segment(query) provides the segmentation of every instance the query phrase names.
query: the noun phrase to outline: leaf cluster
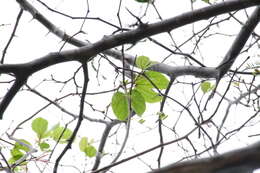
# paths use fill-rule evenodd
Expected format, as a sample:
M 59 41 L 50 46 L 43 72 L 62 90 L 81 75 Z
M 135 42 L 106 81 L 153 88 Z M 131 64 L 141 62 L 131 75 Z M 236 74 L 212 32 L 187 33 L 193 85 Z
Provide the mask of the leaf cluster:
M 56 143 L 62 144 L 67 143 L 69 139 L 70 140 L 72 133 L 72 131 L 65 127 L 59 125 L 61 124 L 57 124 L 48 130 L 48 121 L 42 117 L 38 117 L 32 121 L 31 126 L 32 130 L 36 133 L 37 137 L 36 143 L 42 152 L 51 152 L 51 147 L 50 142 L 53 141 Z M 31 143 L 24 139 L 19 139 L 19 142 L 16 142 L 13 147 L 10 151 L 11 157 L 8 161 L 9 164 L 12 165 L 14 164 L 20 159 L 28 152 L 30 151 L 30 148 L 29 148 L 21 143 L 23 143 L 29 146 L 34 146 Z M 80 141 L 79 146 L 80 150 L 85 153 L 86 157 L 93 157 L 97 154 L 96 148 L 92 145 L 94 141 L 88 141 L 87 137 L 83 137 Z M 27 164 L 27 162 L 24 162 L 14 169 L 16 170 L 14 171 L 18 171 L 22 169 L 21 165 L 22 166 Z
M 157 63 L 152 61 L 148 57 L 144 56 L 139 56 L 136 60 L 136 66 L 142 70 L 135 78 L 133 82 L 130 87 L 124 90 L 124 92 L 118 91 L 114 93 L 111 103 L 112 109 L 114 113 L 118 120 L 125 121 L 130 114 L 130 111 L 133 110 L 137 115 L 141 116 L 145 112 L 146 108 L 146 103 L 154 103 L 162 101 L 162 97 L 159 90 L 168 88 L 169 81 L 163 74 L 155 71 L 147 70 L 153 65 Z

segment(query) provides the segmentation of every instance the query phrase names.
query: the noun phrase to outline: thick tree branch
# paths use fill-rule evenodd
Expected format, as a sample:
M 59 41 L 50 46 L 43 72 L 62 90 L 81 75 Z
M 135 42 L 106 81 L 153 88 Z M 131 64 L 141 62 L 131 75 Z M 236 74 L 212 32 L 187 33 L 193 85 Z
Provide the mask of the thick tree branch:
M 181 173 L 235 173 L 248 173 L 260 167 L 260 144 L 259 142 L 255 144 L 241 149 L 240 149 L 223 154 L 208 158 L 192 160 L 192 161 L 183 162 L 174 164 L 172 164 L 161 169 L 158 169 L 151 172 L 154 173 L 174 173 L 172 172 Z
M 234 10 L 238 10 L 253 6 L 260 5 L 260 0 L 233 0 L 227 1 L 214 5 L 200 9 L 185 13 L 181 15 L 152 24 L 144 24 L 135 29 L 115 35 L 108 36 L 93 44 L 83 42 L 70 36 L 58 28 L 46 18 L 26 0 L 17 0 L 23 9 L 31 13 L 33 17 L 41 23 L 53 33 L 63 40 L 80 48 L 76 49 L 52 53 L 27 63 L 19 64 L 4 64 L 0 65 L 0 73 L 13 73 L 16 78 L 15 82 L 3 99 L 0 104 L 0 119 L 2 119 L 3 114 L 15 95 L 26 82 L 27 78 L 32 74 L 43 69 L 53 65 L 69 61 L 78 61 L 86 63 L 99 53 L 103 53 L 113 57 L 118 60 L 122 61 L 122 52 L 111 49 L 124 44 L 132 43 L 151 36 L 165 32 L 169 32 L 174 29 L 178 28 L 197 21 L 207 19 L 211 17 L 229 12 Z M 193 172 L 207 173 L 246 172 L 252 172 L 253 169 L 260 167 L 260 142 L 250 147 L 209 158 L 173 164 L 161 169 L 156 170 L 153 172 L 176 172 L 180 173 Z M 153 65 L 150 69 L 166 74 L 173 78 L 185 75 L 192 75 L 201 78 L 213 78 L 217 79 L 217 83 L 230 68 L 236 59 L 247 40 L 256 26 L 260 18 L 260 7 L 257 8 L 245 25 L 244 25 L 230 49 L 221 63 L 216 67 L 177 66 L 177 67 L 164 64 L 159 64 Z M 81 98 L 80 110 L 78 122 L 70 141 L 56 161 L 54 171 L 57 172 L 58 165 L 63 156 L 70 147 L 83 119 L 84 101 L 88 80 L 87 69 L 87 63 L 85 67 L 85 81 Z M 99 147 L 98 152 L 102 153 L 108 136 L 111 129 L 116 123 L 110 122 L 104 132 Z M 124 59 L 130 65 L 135 65 L 135 57 L 130 55 L 124 54 Z M 153 149 L 146 152 L 147 153 L 155 149 L 157 149 L 181 139 L 182 138 L 166 143 L 162 143 Z M 100 155 L 98 155 L 92 170 L 96 170 L 100 164 Z M 115 163 L 102 170 L 112 167 Z
M 146 27 L 141 27 L 136 30 L 130 32 L 126 32 L 130 37 L 134 36 L 132 43 L 138 40 L 137 35 L 139 35 L 140 39 L 163 32 L 167 32 L 171 30 L 199 20 L 206 19 L 213 16 L 240 9 L 245 8 L 259 4 L 259 1 L 255 0 L 235 0 L 221 3 L 200 9 L 185 13 L 181 15 L 150 25 L 146 25 Z M 61 38 L 61 39 L 66 41 L 74 45 L 80 47 L 88 44 L 72 37 L 68 35 L 57 27 L 46 18 L 36 9 L 28 2 L 25 0 L 16 0 L 21 6 L 24 9 L 30 12 L 34 18 L 40 22 L 54 34 Z M 107 50 L 102 53 L 113 55 L 122 56 L 121 52 L 117 51 Z M 128 37 L 122 37 L 123 40 L 128 40 L 127 43 L 132 41 Z M 146 36 L 144 33 L 150 34 Z M 140 34 L 134 34 L 135 32 Z M 154 31 L 156 33 L 150 33 Z
M 1 120 L 6 109 L 10 103 L 13 99 L 16 94 L 25 83 L 26 83 L 27 79 L 28 78 L 17 78 L 12 86 L 8 91 L 4 97 L 1 101 L 0 106 L 0 120 Z
M 246 43 L 251 34 L 254 30 L 260 20 L 260 6 L 258 6 L 249 18 L 245 25 L 244 24 L 237 36 L 221 63 L 217 66 L 217 68 L 219 71 L 219 75 L 216 80 L 216 86 L 212 92 L 211 96 L 209 97 L 211 98 L 213 97 L 219 83 L 221 79 L 227 72 L 231 67 L 235 61 L 241 51 Z
M 190 23 L 209 18 L 213 16 L 221 14 L 235 10 L 237 10 L 260 4 L 258 0 L 235 0 L 221 3 L 207 7 L 184 13 L 181 15 L 155 23 L 149 25 L 145 25 L 145 27 L 140 27 L 134 30 L 120 34 L 109 37 L 100 41 L 103 46 L 106 47 L 106 43 L 111 45 L 107 49 L 112 48 L 119 45 L 127 43 L 135 42 L 146 37 L 154 35 L 160 33 L 165 32 L 169 32 L 169 31 L 185 25 Z M 36 9 L 28 2 L 25 0 L 16 0 L 21 6 L 24 9 L 30 12 L 34 18 L 40 22 L 53 33 L 62 39 L 76 46 L 83 46 L 88 44 L 72 37 L 66 34 L 66 33 L 59 29 L 46 18 Z M 110 55 L 114 55 L 121 56 L 121 52 L 115 51 L 111 52 L 105 48 L 104 47 L 104 52 Z M 242 41 L 239 41 L 241 46 L 242 46 L 246 43 Z M 227 58 L 229 54 L 233 55 L 232 51 L 226 55 Z M 243 34 L 247 41 L 248 36 Z M 237 45 L 234 46 L 238 47 Z
M 111 52 L 110 49 L 123 44 L 135 42 L 141 39 L 157 34 L 164 32 L 168 32 L 172 30 L 190 23 L 228 12 L 260 4 L 260 0 L 235 0 L 221 3 L 189 12 L 183 14 L 163 21 L 143 26 L 131 31 L 125 32 L 119 34 L 106 37 L 99 41 L 95 43 L 86 45 L 85 43 L 78 40 L 70 37 L 56 27 L 50 22 L 42 15 L 30 4 L 25 0 L 17 0 L 23 9 L 28 11 L 38 20 L 46 27 L 52 32 L 63 39 L 77 46 L 84 46 L 78 49 L 77 49 L 60 52 L 52 53 L 48 55 L 35 60 L 28 63 L 12 65 L 8 66 L 16 68 L 7 68 L 7 65 L 0 66 L 0 72 L 6 72 L 6 70 L 10 72 L 17 73 L 17 67 L 27 74 L 26 79 L 33 73 L 40 70 L 55 64 L 73 60 L 82 61 L 90 60 L 94 56 L 102 52 L 111 55 L 116 53 L 118 57 L 121 56 L 121 51 L 120 54 L 115 51 Z M 216 78 L 216 72 L 213 68 L 201 67 L 187 67 L 186 69 L 187 74 L 194 75 L 198 77 L 211 77 Z M 0 105 L 0 109 L 1 119 L 3 113 L 14 96 L 21 86 L 19 88 L 15 87 L 12 92 L 8 92 L 7 95 Z M 185 70 L 181 70 L 178 66 L 179 73 L 173 73 L 175 78 L 178 74 L 183 74 Z M 157 65 L 154 69 L 164 71 L 164 69 L 157 69 L 161 65 Z M 203 73 L 198 73 L 199 71 L 203 71 Z
M 112 48 L 122 44 L 135 42 L 144 38 L 165 32 L 168 32 L 179 27 L 201 20 L 210 18 L 211 17 L 229 12 L 246 8 L 253 6 L 259 5 L 260 4 L 259 0 L 230 0 L 210 6 L 199 9 L 189 12 L 184 13 L 178 16 L 168 19 L 155 23 L 143 26 L 133 30 L 112 36 L 113 38 L 109 44 L 116 45 L 111 47 Z M 80 43 L 74 39 L 73 39 L 57 28 L 43 16 L 30 4 L 25 0 L 17 0 L 23 9 L 27 10 L 31 13 L 33 17 L 39 21 L 47 28 L 52 32 L 63 39 L 79 46 L 82 42 Z
M 259 22 L 260 20 L 260 6 L 258 6 L 254 11 L 248 20 L 245 25 L 243 25 L 240 31 L 236 37 L 236 38 L 231 46 L 229 50 L 222 61 L 218 66 L 217 69 L 219 69 L 219 78 L 223 77 L 224 74 L 228 71 L 235 61 L 241 51 L 246 43 L 251 34 L 252 33 Z

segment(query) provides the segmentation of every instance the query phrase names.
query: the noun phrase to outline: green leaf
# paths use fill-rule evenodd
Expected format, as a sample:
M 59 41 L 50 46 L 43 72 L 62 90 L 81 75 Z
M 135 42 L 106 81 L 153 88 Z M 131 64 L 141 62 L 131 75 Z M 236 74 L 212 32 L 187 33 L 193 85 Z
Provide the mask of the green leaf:
M 43 151 L 49 149 L 50 145 L 47 143 L 45 142 L 43 142 L 39 144 L 40 149 Z
M 18 142 L 17 141 L 14 145 L 14 146 L 10 151 L 11 157 L 8 161 L 8 163 L 13 164 L 22 157 L 24 156 L 24 153 L 29 151 L 29 148 L 23 145 Z M 32 145 L 29 142 L 23 139 L 19 139 L 19 141 L 25 144 L 30 145 Z
M 26 152 L 28 152 L 30 149 L 27 147 L 17 142 L 16 142 L 14 146 L 14 149 L 22 150 Z M 23 139 L 20 139 L 19 141 L 26 144 L 31 146 L 30 142 L 27 141 Z
M 166 89 L 168 87 L 169 81 L 164 75 L 158 72 L 152 71 L 147 71 L 143 73 L 146 75 L 144 76 L 138 76 L 138 77 L 135 83 L 137 84 L 135 85 L 140 85 L 151 88 L 155 88 L 155 86 L 159 89 Z
M 56 141 L 60 140 L 59 141 L 59 143 L 67 143 L 70 138 L 72 134 L 72 131 L 70 129 L 62 127 L 58 126 L 60 127 L 55 128 L 52 132 L 51 137 Z M 60 137 L 61 135 L 63 136 L 61 137 Z M 63 133 L 63 135 L 61 134 Z
M 8 161 L 9 164 L 11 165 L 15 163 L 16 159 L 13 157 L 11 157 Z
M 86 156 L 91 157 L 97 156 L 96 155 L 97 151 L 95 147 L 91 145 L 88 145 L 85 149 L 84 151 L 86 155 Z
M 52 131 L 50 130 L 46 131 L 41 137 L 41 139 L 47 138 L 51 136 Z
M 201 0 L 204 2 L 209 3 L 211 1 L 209 0 Z
M 142 68 L 140 69 L 144 70 L 150 67 L 151 63 L 150 59 L 146 56 L 139 56 L 138 58 L 137 56 L 136 63 L 137 67 Z
M 53 133 L 56 129 L 60 127 L 60 125 L 58 122 L 57 124 L 52 127 L 52 128 L 48 130 L 42 135 L 41 139 L 45 138 L 52 137 Z
M 118 120 L 125 121 L 129 114 L 129 107 L 127 95 L 123 94 L 125 93 L 120 92 L 116 92 L 116 94 L 115 92 L 112 98 L 112 101 L 111 106 L 112 104 L 112 109 Z
M 52 137 L 52 135 L 55 129 L 59 128 L 60 126 L 60 125 L 58 122 L 57 124 L 52 127 L 52 128 L 48 130 L 42 135 L 42 139 L 45 138 Z
M 88 144 L 88 140 L 87 137 L 82 137 L 79 143 L 79 147 L 82 152 L 85 152 L 85 148 L 86 148 Z
M 163 97 L 162 96 L 158 96 L 160 95 L 151 89 L 153 88 L 146 87 L 145 85 L 137 85 L 136 88 L 141 94 L 144 98 L 146 102 L 150 103 L 154 103 L 159 102 L 161 101 Z
M 160 120 L 164 120 L 169 116 L 164 113 L 160 112 L 158 113 Z
M 33 131 L 36 132 L 37 135 L 40 140 L 46 131 L 48 127 L 48 121 L 40 117 L 35 119 L 34 119 L 31 126 L 32 126 Z
M 202 91 L 204 92 L 202 93 L 206 93 L 210 91 L 213 87 L 212 87 L 210 82 L 205 81 L 203 82 L 202 82 L 200 86 Z
M 22 156 L 23 158 L 24 153 L 22 153 L 19 149 L 13 148 L 10 152 L 12 157 L 15 161 L 19 160 Z
M 151 0 L 136 0 L 137 2 L 142 3 L 147 3 Z
M 82 137 L 80 141 L 79 146 L 80 150 L 85 153 L 86 156 L 90 157 L 94 157 L 96 155 L 97 151 L 95 147 L 91 145 L 92 142 L 90 141 L 89 143 L 87 137 Z
M 141 124 L 142 124 L 146 121 L 144 119 L 140 119 L 138 122 Z
M 136 89 L 133 89 L 131 92 L 131 106 L 136 113 L 137 115 L 141 116 L 145 111 L 146 107 L 145 100 L 141 93 Z

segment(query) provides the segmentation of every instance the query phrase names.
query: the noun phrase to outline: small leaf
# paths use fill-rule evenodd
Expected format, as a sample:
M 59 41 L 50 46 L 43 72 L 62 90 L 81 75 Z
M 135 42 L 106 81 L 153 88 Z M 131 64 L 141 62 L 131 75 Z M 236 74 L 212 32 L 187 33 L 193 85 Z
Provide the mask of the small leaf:
M 136 81 L 136 85 L 142 85 L 146 87 L 153 88 L 155 88 L 155 86 L 159 89 L 166 89 L 168 87 L 169 81 L 164 75 L 158 72 L 152 71 L 148 71 L 144 72 L 145 76 L 139 76 Z
M 140 119 L 138 122 L 141 124 L 142 124 L 146 121 L 144 119 Z
M 112 98 L 112 101 L 111 106 L 112 104 L 112 109 L 118 120 L 125 121 L 129 114 L 129 108 L 128 99 L 126 95 L 124 93 L 120 92 L 116 92 L 116 94 L 115 92 Z
M 28 152 L 30 149 L 27 147 L 17 142 L 16 142 L 14 146 L 14 149 L 22 150 L 26 152 Z M 27 141 L 23 139 L 20 139 L 19 141 L 26 144 L 31 146 L 31 144 Z
M 87 137 L 82 137 L 79 143 L 79 147 L 82 152 L 85 152 L 85 148 L 87 147 L 88 143 Z
M 52 130 L 47 130 L 41 137 L 41 139 L 47 138 L 51 136 Z
M 136 63 L 137 67 L 142 68 L 140 69 L 144 70 L 150 67 L 151 63 L 150 59 L 146 56 L 139 56 L 138 58 L 137 56 Z
M 49 149 L 50 145 L 47 143 L 45 142 L 43 142 L 39 144 L 40 149 L 43 151 Z
M 201 90 L 204 92 L 202 93 L 206 93 L 209 92 L 212 88 L 211 83 L 206 81 L 205 80 L 202 84 L 201 82 L 200 88 L 201 86 Z
M 144 98 L 146 102 L 151 103 L 160 102 L 162 100 L 162 96 L 158 96 L 160 95 L 154 91 L 150 88 L 142 85 L 141 86 L 139 85 L 137 86 L 136 87 L 136 88 L 141 94 Z
M 160 112 L 158 113 L 159 117 L 160 120 L 164 120 L 169 116 L 164 113 Z
M 145 100 L 141 93 L 138 90 L 134 89 L 131 92 L 131 106 L 136 113 L 137 115 L 141 116 L 145 111 L 146 107 Z
M 59 139 L 59 143 L 64 143 L 68 142 L 68 140 L 71 136 L 72 135 L 72 131 L 69 129 L 68 128 L 66 129 L 63 127 L 58 127 L 54 129 L 51 135 L 51 138 L 52 136 L 53 140 L 58 141 Z M 63 136 L 61 137 L 60 137 L 61 135 Z M 63 135 L 61 134 L 63 133 Z
M 34 119 L 32 123 L 32 128 L 34 132 L 36 132 L 37 135 L 40 140 L 46 131 L 48 127 L 48 121 L 40 117 L 35 119 Z
M 56 124 L 52 127 L 52 128 L 48 130 L 43 134 L 42 139 L 44 138 L 51 137 L 52 137 L 53 133 L 56 129 L 60 127 L 60 124 L 58 123 Z
M 92 139 L 89 143 L 87 137 L 82 137 L 80 141 L 79 146 L 80 150 L 85 153 L 86 156 L 90 157 L 94 157 L 96 155 L 97 151 L 94 146 L 91 145 L 91 143 L 93 143 Z
M 15 163 L 16 161 L 17 160 L 13 157 L 11 157 L 8 161 L 9 164 L 11 165 Z
M 88 145 L 85 149 L 84 151 L 85 153 L 88 157 L 92 157 L 96 156 L 97 151 L 94 146 L 90 145 Z
M 16 161 L 20 159 L 22 156 L 23 158 L 24 153 L 22 153 L 19 149 L 15 149 L 15 148 L 10 151 L 10 152 L 12 156 L 12 158 Z

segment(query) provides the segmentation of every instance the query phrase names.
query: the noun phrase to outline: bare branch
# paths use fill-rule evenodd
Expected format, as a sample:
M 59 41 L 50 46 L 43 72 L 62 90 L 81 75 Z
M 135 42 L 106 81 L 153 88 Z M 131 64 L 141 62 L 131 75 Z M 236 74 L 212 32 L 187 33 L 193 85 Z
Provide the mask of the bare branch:
M 217 69 L 219 69 L 219 78 L 223 77 L 224 74 L 228 71 L 235 61 L 240 52 L 243 48 L 251 34 L 254 30 L 258 23 L 260 19 L 260 6 L 258 6 L 254 11 L 248 20 L 245 25 L 243 25 L 241 29 L 233 43 L 229 50 L 222 61 L 218 66 Z
M 229 50 L 222 61 L 217 67 L 217 68 L 219 71 L 219 75 L 217 78 L 216 82 L 216 86 L 212 92 L 210 98 L 212 98 L 213 97 L 219 83 L 219 82 L 221 79 L 227 72 L 231 67 L 235 61 L 241 51 L 246 43 L 251 34 L 254 30 L 258 23 L 260 19 L 260 6 L 258 6 L 254 11 L 250 17 L 245 25 L 244 24 L 237 36 Z
M 259 163 L 260 161 L 260 144 L 259 142 L 257 143 L 252 145 L 244 148 L 233 151 L 223 154 L 208 158 L 200 159 L 189 161 L 174 164 L 164 167 L 164 168 L 152 171 L 151 173 L 170 173 L 174 172 L 181 173 L 191 173 L 189 172 L 198 173 L 225 173 L 223 172 L 232 173 L 249 173 L 253 171 L 255 169 L 260 167 Z
M 19 13 L 17 17 L 15 25 L 12 33 L 3 51 L 2 56 L 0 63 L 3 64 L 4 62 L 5 57 L 7 50 L 9 47 L 12 41 L 15 36 L 16 31 L 18 27 L 19 22 L 23 13 L 23 12 L 22 8 L 19 12 Z
M 58 168 L 59 164 L 59 163 L 65 154 L 70 148 L 71 150 L 71 146 L 78 132 L 84 118 L 84 113 L 83 115 L 84 109 L 84 104 L 87 88 L 89 80 L 89 77 L 87 65 L 85 62 L 82 62 L 83 70 L 84 79 L 84 83 L 82 91 L 82 96 L 80 102 L 80 107 L 78 119 L 76 126 L 66 146 L 61 153 L 57 158 L 54 167 L 54 173 L 57 173 Z

